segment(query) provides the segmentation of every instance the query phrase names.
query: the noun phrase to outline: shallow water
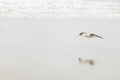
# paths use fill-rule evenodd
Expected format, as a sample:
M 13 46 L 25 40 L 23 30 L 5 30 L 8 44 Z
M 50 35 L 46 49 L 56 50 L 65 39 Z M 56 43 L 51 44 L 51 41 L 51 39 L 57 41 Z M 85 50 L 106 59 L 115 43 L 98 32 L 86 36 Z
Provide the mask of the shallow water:
M 59 18 L 96 18 L 94 19 L 103 18 L 111 19 L 114 18 L 120 18 L 120 2 L 116 0 L 91 0 L 93 1 L 85 0 L 49 0 L 31 0 L 0 0 L 0 17 L 19 18 L 35 18 L 40 19 L 38 18 L 46 19 L 50 18 L 54 19 Z

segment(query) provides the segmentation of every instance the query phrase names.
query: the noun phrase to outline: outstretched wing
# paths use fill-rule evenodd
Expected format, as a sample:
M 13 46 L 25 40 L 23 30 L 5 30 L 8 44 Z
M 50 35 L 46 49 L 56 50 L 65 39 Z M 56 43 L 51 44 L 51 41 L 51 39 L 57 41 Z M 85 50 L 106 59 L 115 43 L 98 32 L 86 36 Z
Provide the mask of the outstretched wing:
M 100 36 L 95 34 L 95 36 L 103 39 L 104 38 Z

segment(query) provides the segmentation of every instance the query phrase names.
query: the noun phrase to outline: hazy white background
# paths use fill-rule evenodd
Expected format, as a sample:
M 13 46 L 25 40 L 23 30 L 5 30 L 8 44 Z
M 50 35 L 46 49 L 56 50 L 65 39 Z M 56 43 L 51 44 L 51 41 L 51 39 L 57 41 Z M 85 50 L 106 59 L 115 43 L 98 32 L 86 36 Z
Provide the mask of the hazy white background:
M 64 5 L 68 5 L 63 0 L 61 1 L 63 6 L 62 10 L 58 5 L 57 9 L 59 13 L 53 13 L 54 9 L 48 8 L 45 2 L 46 0 L 40 0 L 39 3 L 45 3 L 44 6 L 40 8 L 41 5 L 37 5 L 37 9 L 35 6 L 37 3 L 35 1 L 30 0 L 32 3 L 29 4 L 28 1 L 19 0 L 20 8 L 18 4 L 13 4 L 13 2 L 17 2 L 17 0 L 15 1 L 0 0 L 1 1 L 0 6 L 0 13 L 1 17 L 0 22 L 0 80 L 119 80 L 120 78 L 119 73 L 120 75 L 120 58 L 119 60 L 120 54 L 120 43 L 119 45 L 120 38 L 119 33 L 120 35 L 119 28 L 120 23 L 119 14 L 119 3 L 114 1 L 113 2 L 105 0 L 109 2 L 100 1 L 96 3 L 88 1 L 84 2 L 84 6 L 81 7 L 85 11 L 80 10 L 76 10 L 75 6 L 71 5 L 72 3 L 77 4 L 76 1 L 81 2 L 77 0 L 72 1 L 64 0 L 70 3 L 67 7 L 73 6 L 73 8 L 65 8 Z M 80 37 L 79 34 L 81 31 L 92 32 L 97 34 L 103 37 L 105 39 L 94 38 L 96 39 L 91 39 Z M 82 65 L 78 61 L 78 57 L 85 59 L 95 59 L 95 65 L 91 66 L 87 64 Z M 60 11 L 68 11 L 69 14 L 65 14 Z M 41 13 L 41 9 L 45 10 L 45 14 Z M 51 3 L 57 2 L 57 0 L 51 0 Z M 23 6 L 22 2 L 28 4 Z M 99 13 L 101 9 L 102 9 L 102 13 L 100 14 Z M 106 5 L 108 8 L 103 9 Z M 48 10 L 52 11 L 47 14 Z M 99 7 L 98 11 L 95 7 Z M 34 1 L 36 4 L 34 5 L 33 4 Z M 85 17 L 83 13 L 86 13 Z M 101 14 L 105 14 L 105 16 L 101 15 Z M 45 16 L 39 16 L 43 14 Z M 93 3 L 96 4 L 97 5 L 93 5 Z M 45 5 L 47 7 L 44 9 Z M 67 20 L 66 18 L 67 15 Z

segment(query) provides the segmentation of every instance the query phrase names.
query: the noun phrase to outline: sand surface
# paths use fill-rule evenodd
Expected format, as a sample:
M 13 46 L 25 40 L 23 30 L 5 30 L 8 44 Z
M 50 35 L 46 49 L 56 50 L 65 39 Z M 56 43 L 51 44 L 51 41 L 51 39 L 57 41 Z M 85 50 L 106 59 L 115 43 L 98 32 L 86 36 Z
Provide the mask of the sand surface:
M 120 20 L 90 20 L 72 19 L 68 20 L 58 19 L 53 20 L 27 19 L 13 19 L 9 18 L 11 19 L 1 19 L 0 22 L 0 80 L 120 80 L 120 68 L 119 70 L 120 64 L 120 43 L 119 45 L 120 38 L 119 33 L 120 35 L 119 27 L 120 23 Z M 95 38 L 93 39 L 84 38 L 79 36 L 80 31 L 92 32 L 98 34 L 104 38 L 104 39 Z M 94 59 L 96 64 L 92 66 L 87 64 L 80 64 L 78 60 L 79 56 L 80 57 L 84 59 Z

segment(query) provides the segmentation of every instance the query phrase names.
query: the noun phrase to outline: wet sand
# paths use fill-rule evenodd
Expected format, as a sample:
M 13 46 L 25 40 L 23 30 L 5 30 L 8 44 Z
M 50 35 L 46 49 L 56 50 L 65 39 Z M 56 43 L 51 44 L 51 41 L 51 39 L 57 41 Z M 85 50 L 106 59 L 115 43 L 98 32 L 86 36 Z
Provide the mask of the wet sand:
M 120 68 L 119 70 L 120 64 L 120 47 L 119 40 L 120 42 L 119 30 L 120 20 L 85 20 L 77 19 L 65 20 L 61 19 L 51 20 L 29 19 L 25 19 L 21 18 L 23 19 L 1 19 L 0 28 L 0 80 L 119 80 L 120 78 L 119 73 L 120 75 Z M 101 35 L 104 39 L 97 39 L 99 38 L 91 39 L 85 38 L 78 36 L 81 31 L 97 33 L 97 34 Z M 84 59 L 94 59 L 95 61 L 95 65 L 81 64 L 79 63 L 78 58 L 80 57 Z

